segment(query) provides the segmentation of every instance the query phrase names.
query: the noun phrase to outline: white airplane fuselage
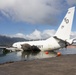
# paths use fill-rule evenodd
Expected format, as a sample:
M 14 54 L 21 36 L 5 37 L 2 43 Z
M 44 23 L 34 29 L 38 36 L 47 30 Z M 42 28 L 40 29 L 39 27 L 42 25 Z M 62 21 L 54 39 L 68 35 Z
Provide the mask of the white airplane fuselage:
M 15 47 L 19 49 L 21 49 L 21 45 L 25 44 L 29 44 L 29 45 L 33 46 L 33 45 L 38 47 L 41 51 L 44 51 L 55 50 L 65 46 L 65 44 L 63 42 L 62 45 L 57 42 L 59 41 L 52 37 L 51 38 L 47 40 L 35 41 L 22 42 L 18 42 L 13 44 L 13 47 Z

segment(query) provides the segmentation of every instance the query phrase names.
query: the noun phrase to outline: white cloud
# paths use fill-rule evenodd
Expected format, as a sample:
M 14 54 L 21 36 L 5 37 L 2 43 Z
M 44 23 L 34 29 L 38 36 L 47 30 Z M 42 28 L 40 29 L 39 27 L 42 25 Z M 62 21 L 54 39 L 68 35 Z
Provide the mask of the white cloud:
M 15 2 L 15 0 L 10 0 L 4 1 L 6 0 L 0 0 L 0 9 L 5 9 L 9 8 L 13 6 Z
M 37 30 L 34 31 L 34 32 L 28 35 L 26 35 L 26 39 L 30 39 L 29 40 L 33 39 L 34 40 L 43 38 L 41 36 L 41 32 Z
M 26 36 L 25 35 L 21 33 L 18 33 L 14 35 L 10 35 L 10 37 L 14 37 L 25 38 Z
M 42 39 L 46 39 L 54 35 L 56 31 L 54 30 L 45 30 L 42 32 L 38 30 L 33 31 L 31 34 L 24 35 L 26 34 L 20 33 L 18 33 L 14 35 L 10 35 L 10 37 L 15 37 L 24 38 L 28 40 L 35 40 Z M 76 32 L 71 32 L 71 38 L 76 38 Z M 7 36 L 8 36 L 8 35 L 7 34 Z
M 28 35 L 26 35 L 26 39 L 34 39 L 32 40 L 41 39 L 45 39 L 50 37 L 54 35 L 55 31 L 56 30 L 45 30 L 42 32 L 41 32 L 37 30 L 34 31 L 34 32 Z
M 42 36 L 43 40 L 44 39 L 48 38 L 54 35 L 55 34 L 55 30 L 44 30 L 41 36 Z
M 76 43 L 76 31 L 72 32 L 71 33 L 71 38 L 74 38 L 75 39 L 74 42 Z
M 42 39 L 46 39 L 54 35 L 55 34 L 55 30 L 45 30 L 42 32 L 38 31 L 40 30 L 36 30 L 34 31 L 30 34 L 28 34 L 26 35 L 22 33 L 18 33 L 14 35 L 10 35 L 10 37 L 15 37 L 24 38 L 28 40 L 35 40 Z
M 67 1 L 67 2 L 66 1 L 62 0 L 10 0 L 4 1 L 6 0 L 0 0 L 0 12 L 7 17 L 16 21 L 21 21 L 30 23 L 34 23 L 49 24 L 55 24 L 57 20 L 57 18 L 56 18 L 58 14 L 60 14 L 64 9 L 67 5 L 68 4 L 66 3 L 70 1 L 68 0 Z
M 76 31 L 72 32 L 71 33 L 71 38 L 76 38 Z

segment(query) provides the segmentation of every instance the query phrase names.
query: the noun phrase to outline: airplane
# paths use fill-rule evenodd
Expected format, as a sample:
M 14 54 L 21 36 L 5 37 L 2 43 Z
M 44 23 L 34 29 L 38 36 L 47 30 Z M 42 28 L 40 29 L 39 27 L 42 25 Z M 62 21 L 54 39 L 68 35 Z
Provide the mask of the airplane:
M 65 48 L 67 46 L 72 44 L 74 39 L 75 38 L 71 39 L 70 40 L 70 35 L 72 27 L 73 20 L 75 9 L 75 7 L 70 7 L 72 8 L 69 8 L 64 18 L 57 31 L 58 32 L 54 33 L 56 34 L 51 37 L 45 40 L 33 41 L 29 41 L 25 42 L 27 41 L 21 42 L 16 42 L 11 46 L 20 50 L 22 50 L 22 45 L 26 45 L 27 44 L 31 46 L 32 48 L 33 46 L 37 47 L 42 51 L 51 51 L 56 50 L 61 48 Z

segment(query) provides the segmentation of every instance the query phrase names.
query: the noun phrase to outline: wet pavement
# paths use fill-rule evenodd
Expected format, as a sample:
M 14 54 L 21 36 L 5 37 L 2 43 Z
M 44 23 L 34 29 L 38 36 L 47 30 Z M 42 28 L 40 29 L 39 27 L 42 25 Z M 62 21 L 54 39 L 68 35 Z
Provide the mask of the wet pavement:
M 12 63 L 8 63 L 6 64 L 0 65 L 0 75 L 76 75 L 76 55 L 74 54 L 70 55 L 63 55 L 59 57 L 55 57 L 49 58 L 40 59 L 28 61 L 21 61 Z
M 43 52 L 35 51 L 36 52 L 27 51 L 21 52 L 23 51 L 18 51 L 16 52 L 7 52 L 0 54 L 0 63 L 12 62 L 25 60 L 26 61 L 38 59 L 49 58 L 56 57 L 56 55 L 57 57 L 56 52 L 48 52 L 48 54 L 45 53 L 47 52 Z
M 64 49 L 66 48 L 58 50 L 57 51 L 55 52 L 50 52 L 50 50 L 47 54 L 47 52 L 36 51 L 34 52 L 30 51 L 26 51 L 22 52 L 23 51 L 11 52 L 4 52 L 0 50 L 0 65 L 1 63 L 12 62 L 25 60 L 26 61 L 39 59 L 50 58 L 58 56 L 57 55 L 57 53 L 56 52 L 60 52 L 62 55 L 72 54 L 76 54 L 76 48 L 72 48 Z
M 0 75 L 76 75 L 76 50 L 75 48 L 73 49 L 69 49 L 57 50 L 57 52 L 61 52 L 62 54 L 61 56 L 57 57 L 56 53 L 51 52 L 47 53 L 43 52 L 20 52 L 22 51 L 16 52 L 6 52 L 8 53 L 4 52 L 5 53 L 1 52 L 0 53 L 0 64 L 1 62 L 0 67 Z

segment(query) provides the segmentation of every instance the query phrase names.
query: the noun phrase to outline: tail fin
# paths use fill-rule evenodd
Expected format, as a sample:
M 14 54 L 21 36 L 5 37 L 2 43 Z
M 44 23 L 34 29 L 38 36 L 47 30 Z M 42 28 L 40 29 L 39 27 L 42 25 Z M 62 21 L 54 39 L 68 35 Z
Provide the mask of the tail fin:
M 60 39 L 65 40 L 63 41 L 70 39 L 70 35 L 72 26 L 73 20 L 75 9 L 75 7 L 70 7 L 72 8 L 69 8 L 67 13 L 62 22 L 55 35 L 53 35 Z

